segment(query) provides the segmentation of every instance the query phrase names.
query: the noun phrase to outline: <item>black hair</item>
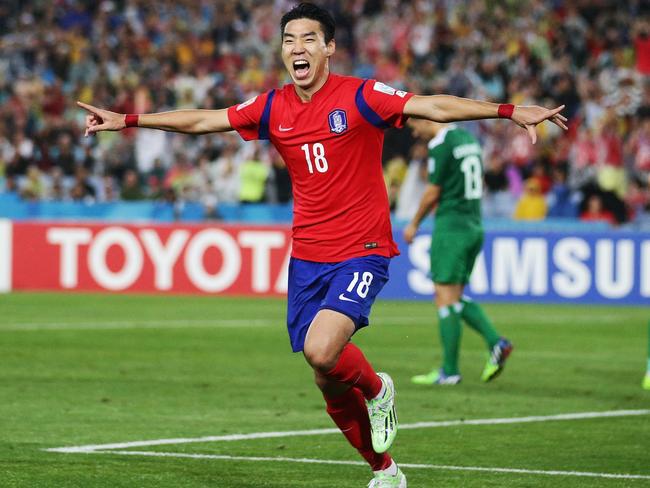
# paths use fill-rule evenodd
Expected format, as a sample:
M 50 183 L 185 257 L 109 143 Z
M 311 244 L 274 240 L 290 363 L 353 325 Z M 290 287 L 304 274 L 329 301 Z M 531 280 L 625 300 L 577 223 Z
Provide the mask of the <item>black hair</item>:
M 304 18 L 314 20 L 319 22 L 324 35 L 324 39 L 326 44 L 330 42 L 334 38 L 335 32 L 335 21 L 328 11 L 318 6 L 311 3 L 304 2 L 299 4 L 283 15 L 280 26 L 282 36 L 288 22 L 295 20 Z

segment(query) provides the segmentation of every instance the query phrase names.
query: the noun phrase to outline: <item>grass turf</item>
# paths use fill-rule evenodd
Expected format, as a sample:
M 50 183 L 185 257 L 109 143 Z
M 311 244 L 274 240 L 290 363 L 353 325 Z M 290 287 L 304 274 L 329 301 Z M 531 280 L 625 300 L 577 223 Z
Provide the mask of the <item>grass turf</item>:
M 302 356 L 291 353 L 284 326 L 284 301 L 272 299 L 16 293 L 0 297 L 0 474 L 0 486 L 73 487 L 361 487 L 369 481 L 370 471 L 362 466 L 224 460 L 45 452 L 45 448 L 144 440 L 333 427 Z M 478 381 L 485 358 L 484 346 L 474 332 L 465 328 L 461 356 L 463 382 L 459 387 L 425 388 L 409 384 L 409 377 L 439 364 L 439 348 L 432 306 L 424 302 L 378 302 L 373 310 L 372 325 L 354 338 L 377 368 L 391 373 L 398 389 L 398 411 L 401 424 L 425 421 L 511 417 L 593 411 L 650 408 L 650 393 L 639 388 L 646 360 L 648 308 L 511 305 L 485 306 L 499 330 L 514 341 L 516 349 L 503 375 L 488 386 Z M 650 415 L 627 417 L 529 423 L 412 429 L 400 431 L 392 452 L 398 463 L 649 475 Z M 194 454 L 302 458 L 355 461 L 360 459 L 340 434 L 137 447 L 137 450 Z M 463 470 L 406 468 L 410 487 L 551 487 L 650 486 L 650 480 L 619 479 Z

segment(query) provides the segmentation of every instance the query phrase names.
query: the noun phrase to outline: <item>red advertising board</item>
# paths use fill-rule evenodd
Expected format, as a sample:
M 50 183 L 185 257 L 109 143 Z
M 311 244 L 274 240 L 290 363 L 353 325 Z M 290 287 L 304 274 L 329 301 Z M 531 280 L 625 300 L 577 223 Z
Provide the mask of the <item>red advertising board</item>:
M 13 290 L 58 290 L 181 293 L 209 293 L 255 295 L 286 295 L 287 283 L 287 270 L 290 252 L 290 228 L 277 226 L 180 225 L 142 225 L 12 222 L 13 239 L 11 280 Z
M 258 296 L 285 295 L 287 290 L 287 273 L 290 251 L 290 229 L 284 226 L 151 224 L 133 225 L 98 223 L 16 222 L 0 218 L 0 293 L 18 290 L 133 292 L 150 293 L 195 293 Z M 485 301 L 552 303 L 556 302 L 648 305 L 650 297 L 650 237 L 649 233 L 610 231 L 599 232 L 487 231 L 482 253 L 478 257 L 466 292 Z M 403 253 L 391 261 L 391 278 L 382 291 L 382 298 L 431 300 L 433 285 L 429 276 L 429 253 L 431 234 L 421 232 L 409 247 L 401 239 L 401 232 L 397 229 L 394 234 Z

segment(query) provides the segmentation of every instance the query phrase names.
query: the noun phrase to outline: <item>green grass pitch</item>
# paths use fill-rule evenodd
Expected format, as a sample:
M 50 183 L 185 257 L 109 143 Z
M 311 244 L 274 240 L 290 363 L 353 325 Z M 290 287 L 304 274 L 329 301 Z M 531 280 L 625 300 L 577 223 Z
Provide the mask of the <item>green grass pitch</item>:
M 127 447 L 121 451 L 145 451 L 139 455 L 122 455 L 119 448 L 105 453 L 66 453 L 45 451 L 50 448 L 238 434 L 333 428 L 302 355 L 291 353 L 284 325 L 285 301 L 277 299 L 16 293 L 0 297 L 0 487 L 278 487 L 363 487 L 372 476 L 367 467 L 339 462 L 361 460 L 341 435 L 327 433 Z M 515 350 L 502 376 L 487 386 L 478 380 L 485 360 L 484 346 L 472 330 L 465 328 L 461 356 L 463 382 L 459 387 L 425 388 L 411 385 L 408 378 L 439 363 L 439 347 L 432 306 L 424 302 L 379 302 L 374 307 L 371 326 L 354 337 L 377 369 L 389 372 L 396 382 L 399 422 L 412 427 L 401 430 L 391 451 L 398 463 L 418 466 L 404 467 L 411 487 L 579 487 L 650 486 L 650 414 L 520 423 L 413 427 L 414 423 L 650 409 L 650 394 L 639 387 L 646 363 L 648 308 L 532 305 L 486 305 L 499 330 L 514 342 Z M 335 463 L 304 464 L 277 458 L 329 460 Z M 638 475 L 626 478 L 606 478 L 602 474 Z M 145 453 L 173 453 L 152 457 Z M 577 477 L 576 471 L 595 475 Z

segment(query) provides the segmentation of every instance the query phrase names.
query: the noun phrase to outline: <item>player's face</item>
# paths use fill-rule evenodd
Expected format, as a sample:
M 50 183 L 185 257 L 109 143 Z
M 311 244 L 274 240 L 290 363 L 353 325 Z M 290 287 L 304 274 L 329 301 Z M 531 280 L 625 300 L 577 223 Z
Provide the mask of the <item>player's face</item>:
M 287 23 L 283 34 L 282 49 L 282 57 L 284 64 L 294 83 L 300 89 L 306 91 L 320 88 L 325 81 L 329 72 L 328 59 L 334 53 L 335 47 L 334 39 L 325 44 L 324 36 L 319 22 L 311 19 L 296 19 Z
M 411 129 L 414 138 L 428 139 L 435 136 L 438 132 L 445 125 L 434 122 L 427 120 L 421 119 L 409 118 L 407 122 L 407 126 Z
M 425 131 L 426 127 L 426 123 L 424 120 L 409 118 L 407 122 L 407 126 L 411 129 L 413 137 L 418 138 L 422 138 L 426 137 Z

